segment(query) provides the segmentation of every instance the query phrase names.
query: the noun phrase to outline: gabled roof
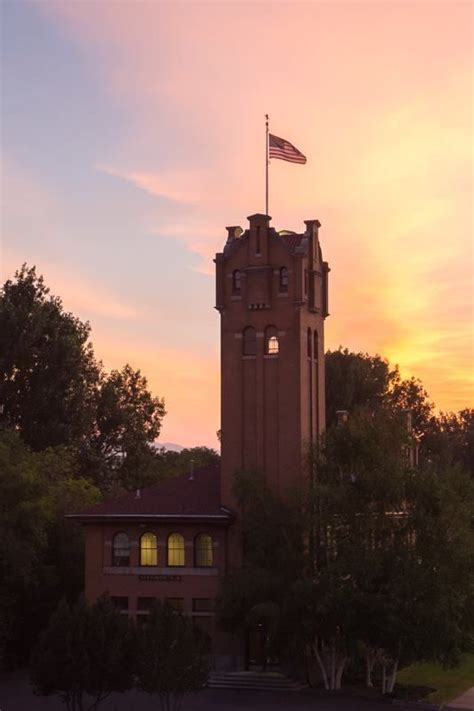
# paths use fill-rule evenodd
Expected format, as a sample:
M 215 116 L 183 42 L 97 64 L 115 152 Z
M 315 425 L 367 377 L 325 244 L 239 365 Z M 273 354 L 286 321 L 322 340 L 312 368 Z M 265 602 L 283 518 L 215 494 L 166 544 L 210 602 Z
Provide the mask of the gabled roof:
M 232 521 L 232 513 L 220 504 L 220 465 L 213 465 L 196 469 L 193 474 L 163 480 L 152 486 L 112 499 L 105 500 L 94 507 L 78 513 L 67 516 L 83 522 L 103 521 L 120 519 L 137 520 L 151 520 L 156 519 L 174 521 L 182 519 L 189 521 L 212 521 L 224 523 Z

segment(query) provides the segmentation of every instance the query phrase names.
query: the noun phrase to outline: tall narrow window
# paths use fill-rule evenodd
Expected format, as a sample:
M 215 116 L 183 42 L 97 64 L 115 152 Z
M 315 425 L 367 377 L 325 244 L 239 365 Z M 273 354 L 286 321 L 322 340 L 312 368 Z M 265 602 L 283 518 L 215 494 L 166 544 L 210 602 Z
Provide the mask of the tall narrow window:
M 279 347 L 278 334 L 277 330 L 275 326 L 267 326 L 265 333 L 265 353 L 268 355 L 277 355 L 279 352 Z
M 112 556 L 112 563 L 114 566 L 125 567 L 130 566 L 130 543 L 128 535 L 124 532 L 116 533 L 113 539 Z
M 185 565 L 185 550 L 184 537 L 178 533 L 173 533 L 168 536 L 167 559 L 168 566 L 178 566 L 180 567 Z
M 145 532 L 140 539 L 140 566 L 156 566 L 158 561 L 157 558 L 157 539 L 155 534 L 151 532 Z
M 309 327 L 307 330 L 307 357 L 311 359 L 312 353 L 312 335 L 311 330 Z
M 287 292 L 288 290 L 288 270 L 285 266 L 280 268 L 279 279 L 279 291 L 282 292 Z
M 242 349 L 243 355 L 256 355 L 256 333 L 253 327 L 249 326 L 244 329 L 243 334 L 242 345 Z
M 308 290 L 309 278 L 308 271 L 309 270 L 305 269 L 304 274 L 304 294 L 306 295 L 308 294 Z
M 213 553 L 212 540 L 211 536 L 205 533 L 199 533 L 195 539 L 195 566 L 200 567 L 209 567 L 213 565 Z
M 319 357 L 319 353 L 318 344 L 319 346 L 318 338 L 318 334 L 316 330 L 314 332 L 314 341 L 313 354 L 314 360 L 318 361 Z
M 260 254 L 261 252 L 261 227 L 257 225 L 256 230 L 256 254 Z
M 233 294 L 238 295 L 242 294 L 241 293 L 241 273 L 239 269 L 233 271 L 232 278 L 232 290 Z

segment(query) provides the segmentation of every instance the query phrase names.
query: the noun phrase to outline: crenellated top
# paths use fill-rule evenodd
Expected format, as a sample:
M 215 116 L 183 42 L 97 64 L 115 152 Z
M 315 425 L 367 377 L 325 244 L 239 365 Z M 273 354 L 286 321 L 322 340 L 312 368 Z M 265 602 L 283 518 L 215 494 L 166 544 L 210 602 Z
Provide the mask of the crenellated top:
M 223 251 L 216 254 L 216 308 L 222 313 L 224 309 L 241 302 L 249 309 L 269 309 L 274 297 L 286 297 L 289 304 L 307 306 L 311 311 L 320 312 L 325 318 L 328 314 L 327 303 L 329 265 L 323 261 L 319 237 L 320 222 L 316 219 L 305 220 L 306 230 L 301 233 L 285 230 L 278 231 L 270 226 L 271 216 L 257 213 L 248 217 L 249 226 L 245 231 L 239 226 L 227 226 L 227 238 Z

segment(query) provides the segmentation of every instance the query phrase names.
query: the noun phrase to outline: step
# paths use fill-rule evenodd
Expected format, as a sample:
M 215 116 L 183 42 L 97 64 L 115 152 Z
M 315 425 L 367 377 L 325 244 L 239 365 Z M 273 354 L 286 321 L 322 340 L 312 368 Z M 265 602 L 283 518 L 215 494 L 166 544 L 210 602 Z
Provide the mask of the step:
M 220 688 L 261 690 L 274 691 L 299 691 L 308 686 L 302 682 L 289 678 L 278 672 L 262 672 L 244 671 L 242 672 L 213 672 L 209 675 L 208 682 L 208 687 L 216 689 Z

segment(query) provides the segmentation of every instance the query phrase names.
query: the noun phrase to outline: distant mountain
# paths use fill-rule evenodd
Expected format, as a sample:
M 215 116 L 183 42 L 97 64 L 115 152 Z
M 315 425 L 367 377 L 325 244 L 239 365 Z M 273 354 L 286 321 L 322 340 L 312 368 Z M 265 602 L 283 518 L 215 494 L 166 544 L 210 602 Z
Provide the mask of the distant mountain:
M 163 448 L 169 451 L 181 452 L 181 451 L 186 448 L 181 445 L 176 443 L 162 442 L 156 442 L 155 441 L 154 446 L 159 449 Z

